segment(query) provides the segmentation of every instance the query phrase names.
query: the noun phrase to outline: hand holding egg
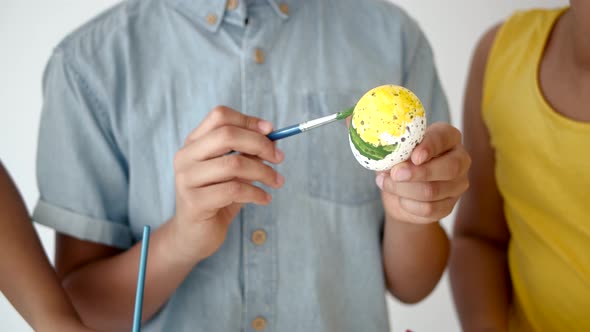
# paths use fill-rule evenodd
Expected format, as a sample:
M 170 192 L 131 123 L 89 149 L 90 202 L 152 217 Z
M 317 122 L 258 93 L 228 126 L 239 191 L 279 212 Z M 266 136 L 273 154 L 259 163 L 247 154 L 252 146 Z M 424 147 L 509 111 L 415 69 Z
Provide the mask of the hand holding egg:
M 417 96 L 406 88 L 393 85 L 385 85 L 370 90 L 359 100 L 354 109 L 349 129 L 349 140 L 351 149 L 357 161 L 367 169 L 377 171 L 376 183 L 382 191 L 382 197 L 387 219 L 411 223 L 425 224 L 437 221 L 449 214 L 460 196 L 468 187 L 467 171 L 470 164 L 470 158 L 461 143 L 461 134 L 457 129 L 446 123 L 436 123 L 427 128 L 424 108 Z
M 389 170 L 395 165 L 408 159 L 416 146 L 421 142 L 425 132 L 426 120 L 424 108 L 416 95 L 404 87 L 392 85 L 383 85 L 367 92 L 356 104 L 349 129 L 349 138 L 351 149 L 357 161 L 364 167 L 370 170 L 379 171 Z

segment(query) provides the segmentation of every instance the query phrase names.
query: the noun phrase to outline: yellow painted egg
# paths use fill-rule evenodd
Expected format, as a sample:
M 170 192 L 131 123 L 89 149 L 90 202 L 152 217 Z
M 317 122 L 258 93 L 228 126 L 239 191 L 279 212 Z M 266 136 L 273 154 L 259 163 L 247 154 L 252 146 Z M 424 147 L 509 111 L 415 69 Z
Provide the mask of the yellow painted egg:
M 391 169 L 395 165 L 408 159 L 412 151 L 421 141 L 424 135 L 426 127 L 426 118 L 424 108 L 418 97 L 410 90 L 400 86 L 392 85 L 383 85 L 370 90 L 359 100 L 354 109 L 349 129 L 349 139 L 352 152 L 359 163 L 365 168 L 376 171 L 383 171 Z

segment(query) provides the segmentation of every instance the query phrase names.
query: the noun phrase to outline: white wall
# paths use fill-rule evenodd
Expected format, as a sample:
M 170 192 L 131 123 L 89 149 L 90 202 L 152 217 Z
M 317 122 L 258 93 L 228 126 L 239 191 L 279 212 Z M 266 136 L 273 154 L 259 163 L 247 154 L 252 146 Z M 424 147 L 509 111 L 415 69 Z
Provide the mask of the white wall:
M 52 48 L 65 34 L 103 9 L 115 3 L 115 0 L 0 0 L 0 158 L 14 178 L 22 193 L 29 208 L 32 208 L 37 197 L 34 166 L 36 145 L 36 137 L 41 101 L 41 75 Z M 473 46 L 478 38 L 486 29 L 506 16 L 515 9 L 536 6 L 553 6 L 566 4 L 567 0 L 522 0 L 518 1 L 500 0 L 392 0 L 404 8 L 420 22 L 434 48 L 440 75 L 450 101 L 455 126 L 460 126 L 463 85 Z M 459 331 L 446 276 L 433 294 L 420 304 L 407 307 L 391 300 L 390 312 L 394 331 Z M 4 297 L 0 294 L 0 322 L 2 331 L 31 331 Z M 53 232 L 46 228 L 38 227 L 44 245 L 48 253 L 53 253 Z M 443 224 L 450 228 L 450 219 Z

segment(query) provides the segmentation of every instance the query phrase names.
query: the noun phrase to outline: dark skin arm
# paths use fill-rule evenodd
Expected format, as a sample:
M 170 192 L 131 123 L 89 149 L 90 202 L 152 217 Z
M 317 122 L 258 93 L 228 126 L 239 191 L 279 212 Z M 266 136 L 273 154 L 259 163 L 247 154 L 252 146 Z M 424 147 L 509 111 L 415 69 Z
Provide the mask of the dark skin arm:
M 132 324 L 138 268 L 141 247 L 140 243 L 123 252 L 115 248 L 74 238 L 58 233 L 56 237 L 56 269 L 64 287 L 85 324 L 99 331 L 128 331 Z M 146 274 L 143 309 L 143 321 L 152 316 L 177 288 L 193 267 L 193 263 L 172 257 L 166 253 L 171 252 L 166 238 L 170 236 L 170 223 L 155 230 L 150 237 L 150 245 L 147 264 L 149 268 Z
M 23 317 L 36 331 L 89 331 L 82 324 L 77 314 L 60 285 L 59 281 L 45 254 L 38 238 L 23 201 L 5 169 L 0 162 L 0 290 Z
M 464 119 L 463 132 L 465 136 L 465 147 L 471 155 L 473 163 L 469 174 L 470 188 L 462 198 L 455 223 L 450 262 L 450 273 L 453 295 L 461 322 L 464 331 L 506 331 L 508 326 L 508 310 L 511 296 L 507 262 L 507 249 L 510 237 L 503 211 L 502 199 L 497 188 L 494 172 L 494 151 L 490 144 L 490 137 L 486 126 L 482 118 L 482 95 L 485 70 L 489 53 L 499 26 L 496 26 L 486 33 L 480 41 L 473 57 L 464 102 Z

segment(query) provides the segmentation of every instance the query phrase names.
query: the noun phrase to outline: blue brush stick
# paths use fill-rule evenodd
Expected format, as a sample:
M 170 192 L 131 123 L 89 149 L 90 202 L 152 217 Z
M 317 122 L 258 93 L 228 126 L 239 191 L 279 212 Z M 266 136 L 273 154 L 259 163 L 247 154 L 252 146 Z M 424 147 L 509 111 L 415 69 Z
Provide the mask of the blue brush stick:
M 312 120 L 307 121 L 299 124 L 293 125 L 271 132 L 266 136 L 272 141 L 274 141 L 292 136 L 336 121 L 344 119 L 352 115 L 354 108 L 350 108 L 350 109 L 327 116 Z
M 140 260 L 135 303 L 133 325 L 132 332 L 139 332 L 141 327 L 142 312 L 143 300 L 143 295 L 145 280 L 145 276 L 147 261 L 149 241 L 150 231 L 150 226 L 146 225 L 143 230 L 143 234 Z

